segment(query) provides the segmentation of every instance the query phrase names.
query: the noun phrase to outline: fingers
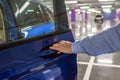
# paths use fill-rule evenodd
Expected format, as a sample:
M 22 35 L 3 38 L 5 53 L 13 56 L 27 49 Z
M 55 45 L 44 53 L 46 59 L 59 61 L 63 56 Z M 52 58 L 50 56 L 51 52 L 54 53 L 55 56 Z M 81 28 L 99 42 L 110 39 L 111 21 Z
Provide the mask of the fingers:
M 67 41 L 63 41 L 63 40 L 59 42 L 55 44 L 54 43 L 51 47 L 50 45 L 50 49 L 52 49 L 58 51 L 58 55 L 59 54 L 63 53 L 61 52 L 66 53 L 71 53 L 71 42 Z
M 57 43 L 55 44 L 52 45 L 54 46 L 50 46 L 50 50 L 51 49 L 59 51 L 59 44 Z
M 57 50 L 57 52 L 59 48 L 54 46 L 51 46 L 50 49 Z
M 58 48 L 56 48 L 52 46 L 52 47 L 49 48 L 51 49 L 59 51 L 57 53 L 58 54 L 59 54 L 63 53 L 58 50 Z
M 68 44 L 64 41 L 61 41 L 57 43 L 52 45 L 51 47 L 50 45 L 50 49 L 58 50 L 62 48 L 60 47 L 63 47 L 67 45 Z

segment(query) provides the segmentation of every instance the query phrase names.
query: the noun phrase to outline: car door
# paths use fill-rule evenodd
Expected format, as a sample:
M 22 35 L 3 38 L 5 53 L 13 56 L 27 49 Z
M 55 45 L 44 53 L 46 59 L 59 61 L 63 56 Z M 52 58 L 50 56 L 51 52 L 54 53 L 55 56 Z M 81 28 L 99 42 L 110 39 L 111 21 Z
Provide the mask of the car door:
M 62 40 L 65 40 L 73 42 L 74 40 L 71 30 L 69 28 L 67 18 L 67 14 L 65 8 L 64 0 L 49 0 L 49 5 L 46 1 L 34 0 L 1 0 L 0 3 L 0 16 L 1 23 L 0 21 L 1 29 L 0 27 L 2 36 L 0 37 L 2 42 L 0 44 L 0 80 L 76 80 L 77 70 L 76 59 L 76 55 L 74 54 L 71 55 L 67 54 L 57 54 L 57 51 L 51 50 L 49 48 L 51 45 Z M 49 6 L 52 5 L 52 7 L 47 8 L 47 6 Z

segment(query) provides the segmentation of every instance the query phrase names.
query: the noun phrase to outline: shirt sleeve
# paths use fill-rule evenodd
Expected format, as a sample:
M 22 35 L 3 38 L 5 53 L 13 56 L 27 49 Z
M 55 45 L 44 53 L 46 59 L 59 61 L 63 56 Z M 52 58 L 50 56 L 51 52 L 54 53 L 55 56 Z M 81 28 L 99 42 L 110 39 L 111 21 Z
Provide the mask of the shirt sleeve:
M 115 26 L 100 33 L 94 36 L 90 37 L 86 37 L 85 39 L 72 43 L 72 49 L 73 53 L 87 53 L 88 55 L 95 56 L 107 53 L 115 52 L 116 51 L 120 51 L 120 23 Z

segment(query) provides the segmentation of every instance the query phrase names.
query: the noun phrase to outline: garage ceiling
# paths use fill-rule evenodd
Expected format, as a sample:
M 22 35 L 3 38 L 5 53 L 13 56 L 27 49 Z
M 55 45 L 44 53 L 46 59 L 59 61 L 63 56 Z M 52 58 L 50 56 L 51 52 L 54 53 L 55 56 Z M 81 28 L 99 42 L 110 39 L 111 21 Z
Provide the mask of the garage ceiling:
M 120 0 L 101 0 L 103 1 L 99 0 L 65 0 L 66 6 L 68 9 L 68 10 L 72 8 L 79 9 L 82 7 L 86 7 L 87 6 L 93 9 L 96 9 L 100 11 L 104 9 L 103 8 L 102 6 L 112 6 L 107 8 L 111 9 L 110 8 L 114 9 L 118 9 L 119 8 L 120 10 Z M 43 1 L 47 4 L 45 5 L 50 5 L 51 7 L 52 3 L 51 5 L 52 0 L 40 0 Z
M 103 1 L 97 0 L 65 0 L 67 5 L 67 6 L 71 7 L 75 7 L 78 8 L 76 7 L 87 6 L 94 7 L 101 8 L 101 6 L 106 5 L 112 5 L 113 8 L 120 8 L 120 0 L 101 0 Z M 72 4 L 72 2 L 73 2 L 73 3 Z

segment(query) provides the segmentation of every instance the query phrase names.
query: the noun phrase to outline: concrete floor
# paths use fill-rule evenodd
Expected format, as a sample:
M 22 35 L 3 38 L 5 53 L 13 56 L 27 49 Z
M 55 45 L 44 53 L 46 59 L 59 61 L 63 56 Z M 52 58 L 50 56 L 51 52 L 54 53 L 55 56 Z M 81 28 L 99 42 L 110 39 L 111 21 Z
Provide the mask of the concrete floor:
M 114 53 L 108 54 L 104 54 L 96 57 L 90 56 L 86 55 L 88 54 L 84 54 L 82 53 L 78 54 L 77 58 L 78 62 L 77 61 L 78 65 L 78 80 L 120 80 L 120 52 L 115 52 L 117 53 L 112 54 Z M 80 22 L 78 21 L 74 23 L 69 24 L 71 25 L 71 27 L 75 40 L 77 40 L 75 41 L 80 40 L 86 37 L 87 36 L 91 36 L 96 34 L 111 27 L 114 27 L 112 26 L 116 24 L 119 23 L 112 20 L 111 21 L 109 20 L 105 20 L 101 25 L 96 23 L 92 21 Z

